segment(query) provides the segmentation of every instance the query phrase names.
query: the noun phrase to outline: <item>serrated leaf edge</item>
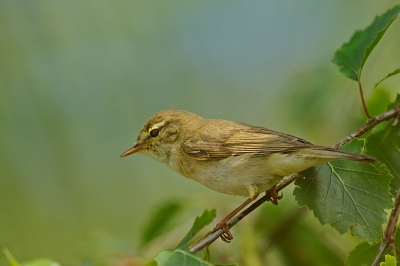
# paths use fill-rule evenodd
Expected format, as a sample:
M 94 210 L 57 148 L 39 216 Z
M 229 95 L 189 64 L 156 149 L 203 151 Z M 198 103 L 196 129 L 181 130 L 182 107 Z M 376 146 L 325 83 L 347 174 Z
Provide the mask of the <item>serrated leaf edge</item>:
M 347 171 L 360 172 L 360 171 L 345 169 L 334 166 L 330 163 L 326 163 L 331 169 L 331 176 L 333 173 L 342 185 L 345 192 L 346 192 L 353 203 L 357 211 L 357 216 L 360 216 L 364 221 L 366 227 L 370 233 L 371 238 L 363 237 L 359 237 L 357 236 L 360 240 L 365 239 L 369 243 L 377 242 L 380 239 L 375 239 L 373 232 L 372 233 L 371 228 L 376 228 L 369 225 L 361 213 L 358 207 L 363 207 L 357 205 L 354 200 L 338 173 L 334 170 L 335 168 L 345 170 Z M 379 168 L 374 165 L 370 165 L 379 173 L 372 173 L 372 175 L 380 176 L 381 175 L 387 175 L 393 178 L 392 174 L 390 172 L 385 164 L 380 164 Z M 299 207 L 307 206 L 309 210 L 313 211 L 314 216 L 319 220 L 321 224 L 329 224 L 337 230 L 332 224 L 333 223 L 323 221 L 321 217 L 315 215 L 314 208 L 311 208 L 306 202 Z M 307 196 L 307 191 L 309 186 L 314 182 L 315 178 L 314 178 L 319 172 L 322 169 L 323 163 L 316 172 L 309 185 L 305 190 L 303 194 Z M 384 199 L 378 198 L 385 202 L 389 204 L 393 204 L 393 199 L 389 202 Z M 390 182 L 386 182 L 385 184 L 388 185 L 388 190 L 390 193 L 390 185 L 389 187 Z M 351 227 L 349 226 L 347 230 L 351 232 Z M 366 172 L 364 173 L 371 174 L 370 172 Z M 365 147 L 363 145 L 363 150 Z M 350 188 L 357 189 L 352 187 Z M 305 197 L 309 198 L 308 196 Z M 380 218 L 382 217 L 377 216 Z

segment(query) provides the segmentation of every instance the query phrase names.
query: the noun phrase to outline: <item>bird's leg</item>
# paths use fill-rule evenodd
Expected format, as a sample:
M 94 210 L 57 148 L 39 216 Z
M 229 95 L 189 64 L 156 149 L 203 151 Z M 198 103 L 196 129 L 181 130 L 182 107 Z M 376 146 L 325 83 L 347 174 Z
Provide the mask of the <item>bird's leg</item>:
M 221 235 L 221 239 L 224 241 L 229 243 L 233 238 L 232 234 L 230 232 L 228 227 L 226 223 L 231 219 L 239 212 L 250 203 L 254 200 L 251 198 L 249 198 L 239 206 L 236 208 L 224 218 L 216 225 L 211 233 L 212 233 L 220 229 L 223 229 L 224 233 Z
M 267 193 L 265 194 L 270 196 L 269 197 L 268 201 L 271 201 L 274 205 L 278 205 L 278 200 L 280 200 L 283 196 L 283 194 L 278 195 L 276 191 L 276 185 L 275 185 L 264 193 Z
M 226 223 L 231 219 L 244 208 L 258 197 L 259 193 L 258 187 L 256 185 L 252 185 L 247 187 L 248 191 L 249 189 L 250 196 L 246 201 L 236 208 L 223 219 L 216 225 L 211 233 L 215 232 L 220 229 L 221 229 L 225 232 L 221 235 L 221 239 L 226 242 L 229 243 L 233 238 L 232 234 L 230 232 L 228 227 Z M 275 194 L 276 196 L 276 192 L 275 190 Z M 273 197 L 272 195 L 271 198 Z
M 229 229 L 226 223 L 230 220 L 243 209 L 258 197 L 259 193 L 258 187 L 256 185 L 252 185 L 247 187 L 248 191 L 249 189 L 250 196 L 248 199 L 230 213 L 215 226 L 214 229 L 201 238 L 202 239 L 206 238 L 209 235 L 221 229 L 223 230 L 223 234 L 220 236 L 222 240 L 228 243 L 233 239 L 233 237 L 229 230 Z M 274 186 L 265 192 L 268 197 L 269 195 L 269 199 L 267 199 L 267 201 L 271 201 L 274 205 L 278 205 L 278 200 L 279 200 L 284 196 L 281 194 L 277 194 L 276 188 L 276 184 Z

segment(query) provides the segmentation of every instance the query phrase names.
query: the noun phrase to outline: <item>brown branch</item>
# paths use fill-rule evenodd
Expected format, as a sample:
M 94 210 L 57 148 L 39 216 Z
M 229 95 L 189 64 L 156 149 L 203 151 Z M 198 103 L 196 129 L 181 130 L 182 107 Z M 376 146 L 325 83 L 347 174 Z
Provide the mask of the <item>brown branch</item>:
M 373 118 L 365 125 L 344 139 L 334 146 L 334 148 L 338 148 L 353 139 L 360 136 L 368 131 L 374 127 L 381 122 L 389 120 L 400 115 L 400 106 L 398 106 L 383 114 Z M 262 197 L 246 209 L 236 216 L 227 222 L 228 229 L 232 227 L 250 213 L 266 201 L 270 200 L 271 196 L 267 194 Z M 210 245 L 223 234 L 223 230 L 219 229 L 200 241 L 190 248 L 190 252 L 197 252 Z M 276 186 L 276 191 L 279 192 L 290 184 L 294 182 L 299 175 L 296 173 L 281 183 Z
M 362 86 L 360 80 L 358 80 L 358 83 L 360 95 L 362 102 L 363 107 L 365 112 L 367 116 L 367 117 L 371 119 L 372 118 L 369 113 L 366 105 L 363 93 Z
M 356 131 L 345 138 L 333 147 L 337 149 L 353 139 L 362 135 L 381 122 L 389 120 L 400 115 L 400 106 L 398 106 L 381 115 L 377 116 L 373 118 L 365 125 Z
M 387 247 L 391 246 L 395 251 L 396 249 L 393 244 L 394 244 L 394 239 L 395 229 L 400 211 L 400 187 L 399 189 L 396 196 L 395 202 L 395 206 L 391 213 L 386 229 L 384 234 L 383 241 L 380 246 L 379 249 L 378 253 L 375 258 L 374 262 L 370 265 L 375 266 L 380 265 L 380 261 L 382 256 L 385 252 L 387 248 Z

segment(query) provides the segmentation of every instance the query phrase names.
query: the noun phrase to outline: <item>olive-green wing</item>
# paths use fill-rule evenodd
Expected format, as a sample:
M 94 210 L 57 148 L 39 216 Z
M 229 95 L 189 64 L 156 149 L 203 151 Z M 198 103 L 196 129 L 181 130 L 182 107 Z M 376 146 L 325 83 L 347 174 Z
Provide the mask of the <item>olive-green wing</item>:
M 268 155 L 272 153 L 288 153 L 307 148 L 313 147 L 314 145 L 302 139 L 293 136 L 270 130 L 262 128 L 252 127 L 244 128 L 238 130 L 231 130 L 228 132 L 224 131 L 222 135 L 219 130 L 202 132 L 203 133 L 191 137 L 184 143 L 182 147 L 185 153 L 191 157 L 199 159 L 222 159 L 231 156 L 236 156 L 250 153 L 256 155 Z

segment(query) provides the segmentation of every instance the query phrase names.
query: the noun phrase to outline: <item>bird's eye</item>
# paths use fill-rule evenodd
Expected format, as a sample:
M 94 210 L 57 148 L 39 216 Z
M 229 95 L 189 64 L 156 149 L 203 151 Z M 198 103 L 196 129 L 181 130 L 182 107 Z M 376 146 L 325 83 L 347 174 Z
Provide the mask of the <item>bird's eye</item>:
M 159 130 L 158 129 L 154 129 L 150 131 L 150 135 L 153 137 L 157 137 L 159 133 Z

